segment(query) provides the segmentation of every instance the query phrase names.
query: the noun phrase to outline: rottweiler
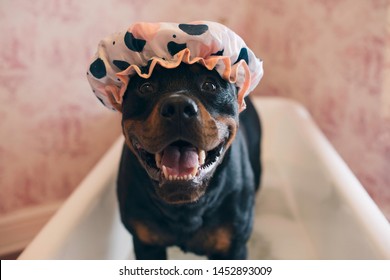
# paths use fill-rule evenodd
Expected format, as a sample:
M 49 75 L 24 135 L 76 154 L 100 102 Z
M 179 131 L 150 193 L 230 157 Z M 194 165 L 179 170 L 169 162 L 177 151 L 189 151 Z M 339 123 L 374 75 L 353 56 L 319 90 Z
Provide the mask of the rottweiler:
M 121 158 L 117 183 L 117 193 L 122 222 L 133 237 L 136 259 L 166 259 L 168 246 L 178 246 L 183 250 L 206 256 L 210 259 L 245 259 L 247 255 L 247 242 L 252 230 L 255 195 L 259 187 L 261 176 L 260 148 L 261 144 L 261 125 L 259 117 L 247 94 L 257 86 L 263 74 L 262 63 L 246 45 L 240 37 L 225 26 L 214 22 L 199 21 L 186 24 L 168 23 L 135 23 L 124 32 L 114 34 L 102 40 L 87 72 L 87 77 L 97 98 L 107 107 L 122 113 L 122 126 L 125 142 Z
M 245 259 L 247 255 L 246 243 L 252 230 L 255 193 L 259 186 L 261 173 L 260 151 L 261 129 L 259 117 L 250 99 L 246 98 L 247 108 L 240 115 L 237 100 L 237 90 L 234 85 L 222 79 L 216 71 L 210 71 L 198 64 L 189 65 L 183 63 L 175 69 L 156 68 L 148 80 L 137 76 L 131 80 L 124 96 L 122 111 L 122 126 L 126 141 L 121 158 L 117 191 L 122 222 L 133 236 L 134 248 L 137 259 L 167 259 L 166 247 L 176 245 L 183 250 L 206 256 L 210 259 Z

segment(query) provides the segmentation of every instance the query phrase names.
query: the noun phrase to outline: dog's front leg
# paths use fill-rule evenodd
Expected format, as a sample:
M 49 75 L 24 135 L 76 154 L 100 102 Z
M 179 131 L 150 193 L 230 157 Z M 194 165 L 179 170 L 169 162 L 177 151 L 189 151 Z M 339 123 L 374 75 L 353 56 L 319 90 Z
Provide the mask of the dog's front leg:
M 136 259 L 141 260 L 166 260 L 167 258 L 166 247 L 163 246 L 153 245 L 146 244 L 141 241 L 135 236 L 133 236 L 134 252 L 135 250 Z

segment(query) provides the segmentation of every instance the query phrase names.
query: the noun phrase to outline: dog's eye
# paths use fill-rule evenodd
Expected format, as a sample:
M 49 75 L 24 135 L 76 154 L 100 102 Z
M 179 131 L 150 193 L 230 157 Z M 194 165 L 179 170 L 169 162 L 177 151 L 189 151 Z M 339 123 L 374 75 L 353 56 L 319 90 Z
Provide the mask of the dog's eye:
M 145 94 L 153 93 L 155 89 L 154 90 L 154 86 L 151 83 L 147 82 L 146 82 L 142 84 L 139 88 L 140 93 Z
M 210 92 L 214 92 L 218 89 L 217 88 L 216 84 L 210 81 L 207 81 L 203 83 L 201 88 L 203 91 Z

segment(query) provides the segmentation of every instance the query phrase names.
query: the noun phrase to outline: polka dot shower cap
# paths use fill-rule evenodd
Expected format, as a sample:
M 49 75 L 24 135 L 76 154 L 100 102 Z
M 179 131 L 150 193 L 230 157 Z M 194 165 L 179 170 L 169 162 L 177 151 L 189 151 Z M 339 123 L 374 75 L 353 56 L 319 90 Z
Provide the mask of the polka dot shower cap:
M 87 73 L 88 80 L 97 98 L 106 106 L 111 109 L 120 108 L 129 81 L 133 75 L 138 75 L 143 78 L 148 78 L 152 75 L 154 67 L 158 64 L 165 68 L 175 68 L 181 63 L 191 64 L 199 63 L 210 70 L 215 69 L 223 79 L 236 85 L 238 89 L 238 101 L 241 111 L 245 108 L 244 98 L 257 86 L 263 74 L 262 63 L 246 45 L 244 41 L 235 33 L 225 26 L 215 22 L 199 21 L 187 24 L 167 23 L 136 23 L 132 25 L 124 32 L 114 34 L 104 39 L 99 43 L 97 52 L 93 58 Z

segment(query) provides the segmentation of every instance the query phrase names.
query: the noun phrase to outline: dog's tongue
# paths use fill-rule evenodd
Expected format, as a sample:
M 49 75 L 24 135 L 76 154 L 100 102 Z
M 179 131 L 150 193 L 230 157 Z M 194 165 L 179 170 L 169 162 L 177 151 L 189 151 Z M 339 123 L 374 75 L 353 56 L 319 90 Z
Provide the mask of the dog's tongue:
M 190 174 L 196 169 L 197 170 L 199 162 L 198 155 L 197 151 L 195 147 L 188 146 L 180 147 L 171 145 L 166 148 L 163 152 L 161 164 L 166 166 L 169 171 L 169 175 L 175 175 L 182 176 Z

